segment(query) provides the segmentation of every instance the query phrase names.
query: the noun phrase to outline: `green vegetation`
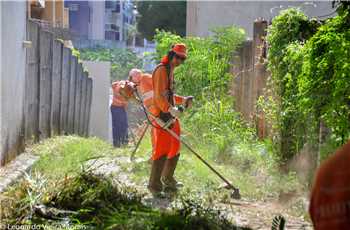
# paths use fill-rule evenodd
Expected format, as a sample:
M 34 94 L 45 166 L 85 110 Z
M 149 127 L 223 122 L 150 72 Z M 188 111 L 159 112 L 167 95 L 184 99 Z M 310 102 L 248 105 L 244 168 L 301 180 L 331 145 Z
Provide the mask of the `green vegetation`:
M 299 152 L 306 142 L 317 148 L 319 144 L 319 136 L 321 121 L 330 130 L 330 134 L 326 137 L 325 151 L 321 157 L 325 157 L 350 137 L 350 125 L 349 121 L 350 107 L 350 87 L 349 74 L 350 42 L 349 11 L 342 11 L 339 16 L 329 19 L 322 24 L 307 18 L 302 12 L 295 9 L 287 9 L 274 19 L 270 27 L 267 39 L 270 46 L 268 54 L 268 62 L 272 75 L 272 82 L 275 98 L 265 98 L 265 106 L 276 108 L 272 114 L 277 120 L 277 126 L 280 133 L 280 146 L 279 157 L 282 162 L 286 162 Z M 272 107 L 271 104 L 278 104 Z
M 183 139 L 193 147 L 201 156 L 209 161 L 211 165 L 219 171 L 240 189 L 241 196 L 249 199 L 266 200 L 278 198 L 280 193 L 286 193 L 299 194 L 304 189 L 297 179 L 294 173 L 286 175 L 280 173 L 278 168 L 270 154 L 271 150 L 267 148 L 265 143 L 255 143 L 248 144 L 242 141 L 233 143 L 231 148 L 224 154 L 217 152 L 218 146 L 207 144 L 206 140 L 198 138 L 198 135 L 190 133 L 183 129 Z M 183 146 L 181 152 L 180 161 L 177 167 L 175 175 L 178 179 L 184 183 L 184 187 L 179 194 L 186 196 L 192 194 L 194 197 L 199 196 L 202 201 L 209 206 L 213 206 L 221 202 L 228 202 L 230 195 L 230 191 L 226 190 L 219 190 L 218 187 L 224 183 L 190 152 Z M 130 172 L 130 177 L 139 184 L 145 185 L 148 181 L 150 166 L 149 162 L 151 146 L 149 135 L 146 135 L 136 156 L 144 161 L 130 162 L 120 162 L 124 171 Z M 298 213 L 303 213 L 303 211 L 297 210 Z
M 30 151 L 36 154 L 40 155 L 40 159 L 33 167 L 33 171 L 37 171 L 50 178 L 57 179 L 74 174 L 82 170 L 80 167 L 86 161 L 99 158 L 105 156 L 111 155 L 116 151 L 102 140 L 95 138 L 85 140 L 75 136 L 68 136 L 61 138 L 56 138 L 48 141 L 41 145 L 34 145 Z
M 277 128 L 280 132 L 281 149 L 277 150 L 271 140 L 258 140 L 255 128 L 243 121 L 239 113 L 234 110 L 234 99 L 227 93 L 233 76 L 229 73 L 231 57 L 245 38 L 243 31 L 234 27 L 216 28 L 211 36 L 204 38 L 184 38 L 168 32 L 158 31 L 155 37 L 157 44 L 157 53 L 153 56 L 158 60 L 167 53 L 173 43 L 182 42 L 188 46 L 188 58 L 183 65 L 176 70 L 176 92 L 181 95 L 195 95 L 194 107 L 181 118 L 183 139 L 192 146 L 219 171 L 240 189 L 242 196 L 250 200 L 276 200 L 280 195 L 297 196 L 304 193 L 305 188 L 297 179 L 295 173 L 281 173 L 279 166 L 301 149 L 306 142 L 317 142 L 319 124 L 321 119 L 333 133 L 328 137 L 329 149 L 349 138 L 349 123 L 345 122 L 349 112 L 349 66 L 347 62 L 349 55 L 349 25 L 344 23 L 349 16 L 344 13 L 322 24 L 310 20 L 297 10 L 291 9 L 281 13 L 274 21 L 269 30 L 268 40 L 271 47 L 268 58 L 272 75 L 273 95 L 268 98 L 261 98 L 260 104 L 271 120 L 277 118 Z M 150 167 L 149 162 L 151 147 L 149 134 L 147 134 L 137 153 L 137 161 L 133 162 L 124 160 L 130 153 L 130 148 L 116 149 L 102 141 L 94 138 L 64 137 L 53 138 L 33 147 L 31 151 L 41 156 L 40 160 L 35 164 L 30 175 L 9 190 L 4 201 L 8 205 L 1 211 L 8 223 L 66 223 L 73 227 L 82 224 L 93 228 L 110 229 L 189 229 L 197 228 L 208 229 L 235 229 L 231 222 L 216 209 L 217 204 L 224 205 L 230 203 L 230 191 L 219 190 L 220 179 L 184 147 L 181 150 L 181 158 L 175 173 L 178 180 L 184 182 L 184 187 L 173 198 L 173 209 L 165 211 L 154 209 L 144 204 L 141 194 L 146 190 Z M 113 64 L 120 64 L 118 50 L 81 50 L 81 58 L 93 60 L 114 60 Z M 283 207 L 293 214 L 304 215 L 306 210 L 299 198 L 291 198 L 293 201 Z M 121 171 L 114 175 L 100 174 L 100 159 L 104 163 L 116 161 Z M 124 64 L 115 66 L 113 78 L 125 78 L 129 69 L 133 67 L 131 55 Z M 138 184 L 137 188 L 125 186 L 118 182 L 119 173 L 127 175 Z M 97 161 L 96 165 L 86 164 Z
M 176 90 L 179 95 L 193 95 L 196 101 L 193 110 L 188 117 L 183 118 L 184 126 L 188 129 L 202 141 L 209 145 L 213 144 L 218 147 L 217 154 L 224 154 L 225 150 L 234 143 L 234 139 L 239 136 L 243 139 L 254 137 L 252 130 L 240 120 L 239 114 L 234 111 L 232 97 L 228 95 L 228 87 L 231 80 L 232 76 L 229 72 L 231 58 L 237 48 L 245 38 L 244 31 L 234 27 L 224 27 L 213 30 L 214 35 L 206 38 L 189 37 L 185 38 L 163 31 L 158 31 L 155 37 L 157 44 L 157 53 L 155 58 L 159 59 L 167 53 L 173 43 L 177 42 L 181 42 L 186 44 L 188 48 L 188 57 L 184 65 L 180 66 L 176 71 L 175 75 L 176 79 Z M 239 133 L 243 135 L 236 135 Z
M 140 58 L 134 53 L 131 50 L 123 48 L 108 49 L 100 48 L 94 49 L 83 49 L 79 50 L 80 52 L 80 58 L 84 60 L 99 61 L 106 61 L 111 62 L 111 81 L 127 79 L 129 71 L 133 68 L 142 68 L 142 59 Z
M 294 174 L 280 175 L 274 156 L 272 145 L 269 141 L 259 141 L 256 136 L 254 128 L 250 126 L 241 119 L 240 114 L 233 109 L 234 101 L 228 93 L 229 84 L 233 76 L 229 74 L 230 62 L 235 50 L 244 39 L 244 32 L 234 27 L 216 28 L 213 36 L 206 38 L 182 38 L 169 32 L 159 31 L 155 38 L 157 42 L 157 51 L 155 58 L 159 60 L 169 49 L 174 42 L 184 42 L 188 48 L 188 57 L 183 65 L 177 69 L 175 74 L 176 82 L 176 92 L 181 95 L 195 95 L 194 108 L 189 111 L 181 118 L 183 139 L 192 145 L 204 158 L 209 159 L 211 163 L 228 177 L 234 184 L 240 188 L 243 196 L 260 199 L 278 196 L 279 192 L 297 191 L 302 187 L 298 183 Z M 177 173 L 178 177 L 189 185 L 183 190 L 188 192 L 187 188 L 195 194 L 200 193 L 221 197 L 228 194 L 223 193 L 219 195 L 210 193 L 222 182 L 184 147 L 180 150 L 182 154 Z M 147 179 L 149 166 L 146 162 L 135 164 L 126 164 L 125 169 L 131 168 L 135 180 L 143 184 Z M 152 149 L 149 140 L 142 143 L 140 152 L 145 153 Z
M 137 1 L 137 9 L 139 13 L 139 16 L 137 20 L 137 26 L 138 30 L 145 38 L 152 41 L 155 34 L 156 29 L 160 29 L 173 32 L 182 36 L 186 36 L 186 1 Z
M 245 35 L 243 30 L 233 27 L 224 27 L 213 30 L 214 35 L 206 38 L 191 37 L 183 38 L 172 33 L 158 30 L 155 36 L 155 40 L 157 43 L 155 58 L 158 60 L 169 51 L 172 44 L 179 42 L 185 43 L 188 48 L 188 57 L 185 62 L 185 64 L 176 69 L 176 89 L 179 94 L 190 95 L 194 95 L 197 100 L 205 100 L 216 99 L 226 94 L 228 85 L 233 76 L 229 73 L 230 63 L 232 56 L 237 48 L 245 38 Z
M 88 160 L 100 159 L 106 156 L 110 162 L 124 152 L 128 153 L 127 149 L 114 149 L 108 144 L 94 138 L 69 137 L 59 137 L 48 140 L 34 147 L 31 151 L 42 156 L 34 166 L 30 174 L 2 195 L 2 200 L 1 213 L 2 223 L 15 224 L 44 224 L 54 226 L 67 226 L 71 229 L 77 228 L 82 225 L 88 226 L 94 229 L 189 229 L 197 228 L 208 229 L 237 229 L 222 214 L 211 207 L 201 205 L 201 201 L 189 196 L 180 198 L 177 205 L 170 211 L 161 211 L 147 206 L 141 202 L 141 195 L 133 188 L 121 185 L 115 177 L 99 174 L 93 170 L 95 165 L 87 164 Z

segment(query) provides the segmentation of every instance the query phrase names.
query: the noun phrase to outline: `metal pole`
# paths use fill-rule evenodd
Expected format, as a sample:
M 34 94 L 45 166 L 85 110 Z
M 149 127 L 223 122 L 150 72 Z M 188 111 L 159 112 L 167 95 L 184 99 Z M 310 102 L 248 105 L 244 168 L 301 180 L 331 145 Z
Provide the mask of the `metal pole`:
M 130 159 L 131 160 L 135 159 L 134 158 L 134 156 L 139 147 L 140 143 L 142 142 L 143 138 L 145 135 L 149 127 L 149 124 L 147 123 L 145 128 L 142 133 L 140 138 L 139 139 L 135 147 L 135 148 L 131 154 Z

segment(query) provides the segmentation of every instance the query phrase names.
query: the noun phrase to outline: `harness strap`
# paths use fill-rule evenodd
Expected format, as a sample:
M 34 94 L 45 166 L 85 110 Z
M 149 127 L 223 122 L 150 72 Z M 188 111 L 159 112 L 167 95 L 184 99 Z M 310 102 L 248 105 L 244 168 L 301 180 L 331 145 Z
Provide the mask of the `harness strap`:
M 171 80 L 170 73 L 170 65 L 166 65 L 162 63 L 161 63 L 159 64 L 158 64 L 153 73 L 160 67 L 163 66 L 166 68 L 167 72 L 168 88 L 168 89 L 163 95 L 168 97 L 168 101 L 173 107 L 174 105 L 174 100 L 173 98 L 174 94 L 172 86 L 173 86 L 173 82 L 171 82 L 172 78 Z M 166 92 L 166 96 L 165 94 Z
M 142 99 L 145 100 L 151 99 L 154 95 L 154 91 L 152 90 L 147 92 L 142 95 Z

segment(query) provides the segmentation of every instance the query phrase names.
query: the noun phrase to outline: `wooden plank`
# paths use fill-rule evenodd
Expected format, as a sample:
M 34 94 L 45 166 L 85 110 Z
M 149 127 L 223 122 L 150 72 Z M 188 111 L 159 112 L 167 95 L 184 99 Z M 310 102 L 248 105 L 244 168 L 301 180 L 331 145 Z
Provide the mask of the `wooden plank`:
M 83 70 L 82 65 L 80 62 L 77 67 L 76 81 L 75 102 L 74 122 L 74 132 L 75 134 L 79 134 L 80 116 L 80 109 L 81 101 L 82 87 L 81 89 L 82 83 L 82 78 Z
M 86 121 L 85 118 L 86 114 L 85 113 L 86 109 L 87 95 L 87 80 L 88 74 L 87 72 L 83 72 L 82 83 L 82 91 L 81 98 L 80 115 L 80 120 L 79 131 L 79 135 L 84 136 L 84 126 Z
M 51 111 L 51 135 L 58 135 L 61 133 L 60 126 L 60 120 L 61 98 L 61 89 L 62 67 L 62 50 L 63 46 L 61 42 L 60 42 L 56 40 L 53 41 L 53 45 L 52 72 L 52 90 Z
M 69 91 L 70 71 L 70 67 L 71 51 L 69 48 L 63 47 L 62 56 L 62 68 L 61 89 L 61 101 L 60 120 L 60 124 L 61 134 L 68 134 L 68 116 L 69 96 Z
M 88 78 L 87 81 L 87 100 L 85 110 L 86 108 L 85 112 L 86 116 L 85 117 L 85 123 L 84 128 L 85 132 L 85 136 L 89 136 L 90 133 L 89 128 L 90 130 L 90 125 L 91 109 L 93 93 L 93 80 L 90 78 Z
M 69 94 L 68 117 L 67 124 L 68 130 L 68 134 L 73 134 L 74 132 L 74 122 L 75 102 L 75 95 L 76 75 L 76 71 L 78 63 L 77 61 L 77 57 L 73 56 L 71 56 L 71 63 L 69 85 Z
M 52 70 L 52 51 L 53 35 L 46 31 L 40 30 L 40 72 L 40 89 L 39 102 L 40 106 L 39 115 L 39 136 L 40 140 L 46 138 L 50 137 L 50 133 L 51 103 L 51 86 L 52 76 L 51 78 Z
M 24 116 L 25 124 L 25 139 L 28 144 L 30 144 L 39 140 L 39 27 L 35 22 L 28 21 L 27 26 L 27 39 L 32 42 L 32 47 L 29 49 L 27 49 L 26 56 L 26 68 L 25 91 L 25 106 L 24 110 L 25 114 Z

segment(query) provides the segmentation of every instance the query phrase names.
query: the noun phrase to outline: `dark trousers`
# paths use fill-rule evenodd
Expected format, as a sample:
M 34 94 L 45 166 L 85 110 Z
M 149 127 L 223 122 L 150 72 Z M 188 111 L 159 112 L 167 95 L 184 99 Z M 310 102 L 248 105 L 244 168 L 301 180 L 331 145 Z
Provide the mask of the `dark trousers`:
M 119 147 L 128 143 L 128 122 L 127 113 L 124 107 L 111 106 L 112 122 L 113 143 L 114 147 Z

